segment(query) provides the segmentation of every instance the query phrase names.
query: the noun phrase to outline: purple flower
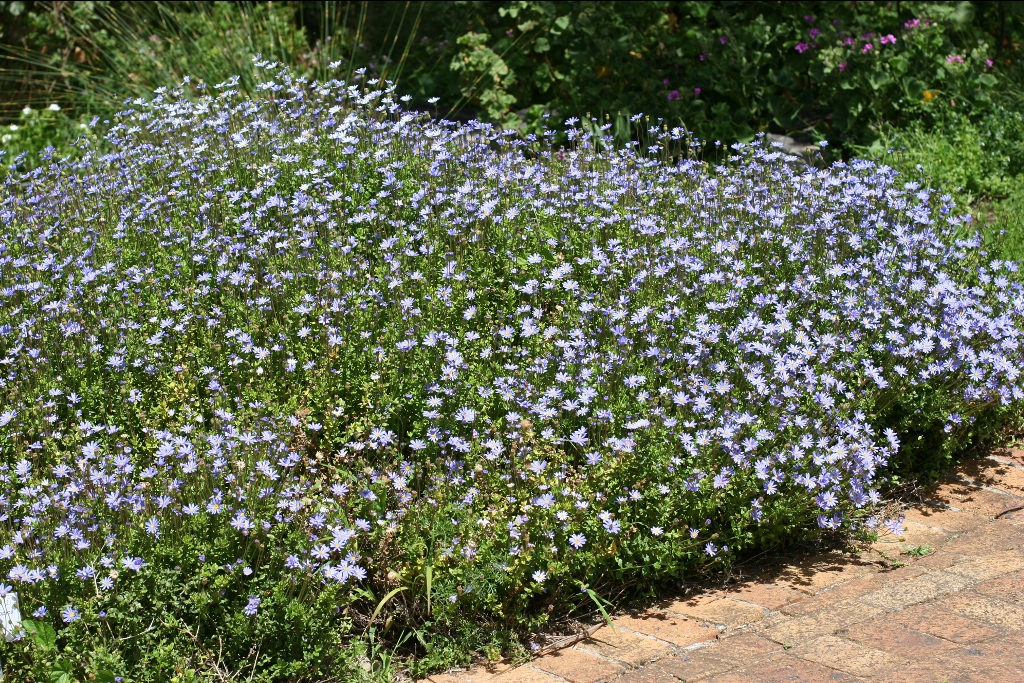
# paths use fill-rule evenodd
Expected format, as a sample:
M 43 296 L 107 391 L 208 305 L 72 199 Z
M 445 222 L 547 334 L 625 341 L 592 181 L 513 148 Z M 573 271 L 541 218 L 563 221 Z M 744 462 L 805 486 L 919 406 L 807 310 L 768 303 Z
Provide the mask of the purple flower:
M 243 615 L 250 617 L 255 616 L 262 601 L 261 598 L 254 596 L 250 596 L 247 604 L 243 609 Z
M 146 564 L 140 557 L 125 557 L 121 559 L 121 565 L 125 568 L 138 573 Z
M 667 98 L 670 101 L 680 100 L 680 94 L 678 90 L 673 90 L 668 93 Z

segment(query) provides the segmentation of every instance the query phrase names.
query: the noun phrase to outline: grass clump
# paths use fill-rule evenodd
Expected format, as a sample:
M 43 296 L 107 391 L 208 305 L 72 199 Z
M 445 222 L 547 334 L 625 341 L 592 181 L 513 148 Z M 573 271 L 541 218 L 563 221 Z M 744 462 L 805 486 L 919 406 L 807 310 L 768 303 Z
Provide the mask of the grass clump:
M 386 83 L 310 82 L 258 60 L 258 98 L 242 97 L 234 81 L 164 90 L 121 113 L 106 138 L 109 154 L 91 151 L 26 172 L 12 168 L 2 187 L 0 346 L 0 571 L 18 594 L 33 632 L 55 635 L 0 645 L 10 675 L 41 678 L 59 671 L 136 681 L 197 681 L 241 675 L 257 680 L 333 680 L 373 673 L 400 643 L 415 673 L 465 660 L 472 651 L 515 653 L 544 624 L 618 591 L 715 570 L 750 548 L 823 530 L 900 528 L 874 513 L 886 468 L 931 472 L 1021 397 L 1021 293 L 1013 263 L 989 259 L 950 200 L 867 161 L 801 170 L 771 146 L 736 144 L 731 166 L 714 172 L 688 157 L 685 131 L 650 129 L 650 145 L 614 150 L 599 131 L 565 121 L 568 149 L 550 145 L 553 130 L 522 140 L 484 124 L 436 122 L 403 109 Z

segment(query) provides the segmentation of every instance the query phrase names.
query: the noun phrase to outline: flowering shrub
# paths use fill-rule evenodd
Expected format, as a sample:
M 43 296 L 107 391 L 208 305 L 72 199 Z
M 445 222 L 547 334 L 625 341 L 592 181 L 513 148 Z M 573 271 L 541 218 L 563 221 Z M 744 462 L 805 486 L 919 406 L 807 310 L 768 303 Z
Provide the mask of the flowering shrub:
M 114 150 L 7 176 L 2 189 L 0 439 L 0 591 L 17 591 L 35 634 L 50 624 L 63 652 L 25 640 L 1 646 L 4 663 L 19 672 L 73 671 L 138 681 L 190 680 L 242 671 L 264 680 L 333 677 L 353 665 L 364 634 L 411 633 L 427 667 L 469 648 L 509 647 L 501 633 L 523 633 L 618 586 L 695 574 L 726 562 L 739 551 L 816 529 L 873 529 L 879 476 L 896 456 L 912 463 L 919 433 L 943 456 L 966 440 L 982 418 L 1021 397 L 1021 292 L 1012 263 L 989 262 L 948 200 L 904 182 L 891 169 L 863 162 L 797 170 L 769 146 L 736 144 L 733 165 L 716 169 L 667 157 L 689 139 L 682 130 L 651 132 L 656 145 L 615 150 L 568 119 L 569 150 L 552 148 L 553 131 L 521 140 L 485 124 L 433 122 L 404 109 L 384 84 L 310 83 L 257 61 L 266 78 L 258 100 L 243 99 L 228 82 L 211 87 L 186 83 L 122 112 L 106 139 Z
M 998 39 L 981 28 L 988 19 L 975 21 L 975 6 L 970 3 L 823 3 L 738 3 L 727 7 L 710 3 L 558 3 L 519 1 L 481 12 L 470 43 L 460 40 L 451 67 L 460 66 L 463 76 L 473 75 L 461 92 L 490 117 L 528 129 L 538 120 L 527 108 L 587 112 L 611 117 L 617 139 L 624 142 L 636 134 L 626 120 L 638 110 L 685 127 L 704 140 L 752 140 L 757 130 L 796 131 L 850 146 L 868 146 L 879 139 L 878 124 L 901 125 L 931 115 L 942 103 L 979 121 L 1002 101 L 1011 112 L 1019 108 L 1010 77 L 1000 77 L 993 66 Z M 491 32 L 488 41 L 477 24 L 486 24 Z M 467 63 L 475 60 L 482 65 L 467 73 Z M 490 73 L 500 67 L 501 83 Z

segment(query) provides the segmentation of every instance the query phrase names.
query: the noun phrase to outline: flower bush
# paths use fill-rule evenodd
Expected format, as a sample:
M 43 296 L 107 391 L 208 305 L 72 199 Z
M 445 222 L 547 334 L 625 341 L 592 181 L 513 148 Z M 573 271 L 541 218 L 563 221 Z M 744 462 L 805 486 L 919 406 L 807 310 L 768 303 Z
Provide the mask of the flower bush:
M 479 19 L 451 25 L 473 25 L 473 32 L 454 43 L 451 68 L 460 70 L 460 94 L 490 118 L 528 131 L 540 126 L 539 111 L 589 111 L 611 122 L 618 142 L 636 138 L 627 118 L 639 110 L 686 128 L 705 141 L 750 141 L 758 131 L 799 133 L 843 145 L 844 156 L 852 156 L 857 147 L 872 146 L 873 156 L 882 155 L 880 125 L 903 126 L 923 119 L 931 124 L 945 106 L 978 122 L 1001 111 L 1020 109 L 1013 77 L 995 67 L 1003 37 L 981 28 L 996 16 L 981 4 L 908 2 L 896 3 L 739 3 L 728 7 L 713 3 L 553 3 L 524 0 L 478 10 Z
M 685 131 L 650 128 L 651 146 L 616 148 L 572 118 L 564 122 L 569 148 L 553 147 L 554 129 L 523 140 L 485 124 L 433 121 L 403 108 L 389 84 L 312 83 L 259 60 L 260 98 L 242 98 L 231 81 L 214 86 L 186 82 L 122 111 L 106 139 L 111 148 L 6 176 L 1 195 L 0 418 L 0 592 L 18 591 L 31 638 L 0 646 L 0 656 L 14 675 L 123 676 L 126 681 L 200 680 L 242 672 L 259 680 L 321 680 L 354 675 L 370 643 L 405 642 L 428 668 L 478 650 L 507 649 L 553 615 L 586 605 L 617 588 L 712 570 L 746 549 L 822 529 L 876 529 L 879 479 L 891 464 L 939 463 L 1022 396 L 1020 335 L 1024 302 L 1013 262 L 989 261 L 950 201 L 869 162 L 800 169 L 771 146 L 735 144 L 731 165 L 712 169 L 688 157 Z

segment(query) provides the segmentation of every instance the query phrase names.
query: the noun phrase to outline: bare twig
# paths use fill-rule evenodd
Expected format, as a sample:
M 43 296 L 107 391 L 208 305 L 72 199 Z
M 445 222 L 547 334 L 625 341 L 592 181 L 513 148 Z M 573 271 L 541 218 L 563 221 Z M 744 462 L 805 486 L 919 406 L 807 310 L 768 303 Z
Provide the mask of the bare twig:
M 599 622 L 580 633 L 558 639 L 553 643 L 535 652 L 534 656 L 538 657 L 559 650 L 567 648 L 589 638 L 598 630 L 606 624 L 603 622 Z

